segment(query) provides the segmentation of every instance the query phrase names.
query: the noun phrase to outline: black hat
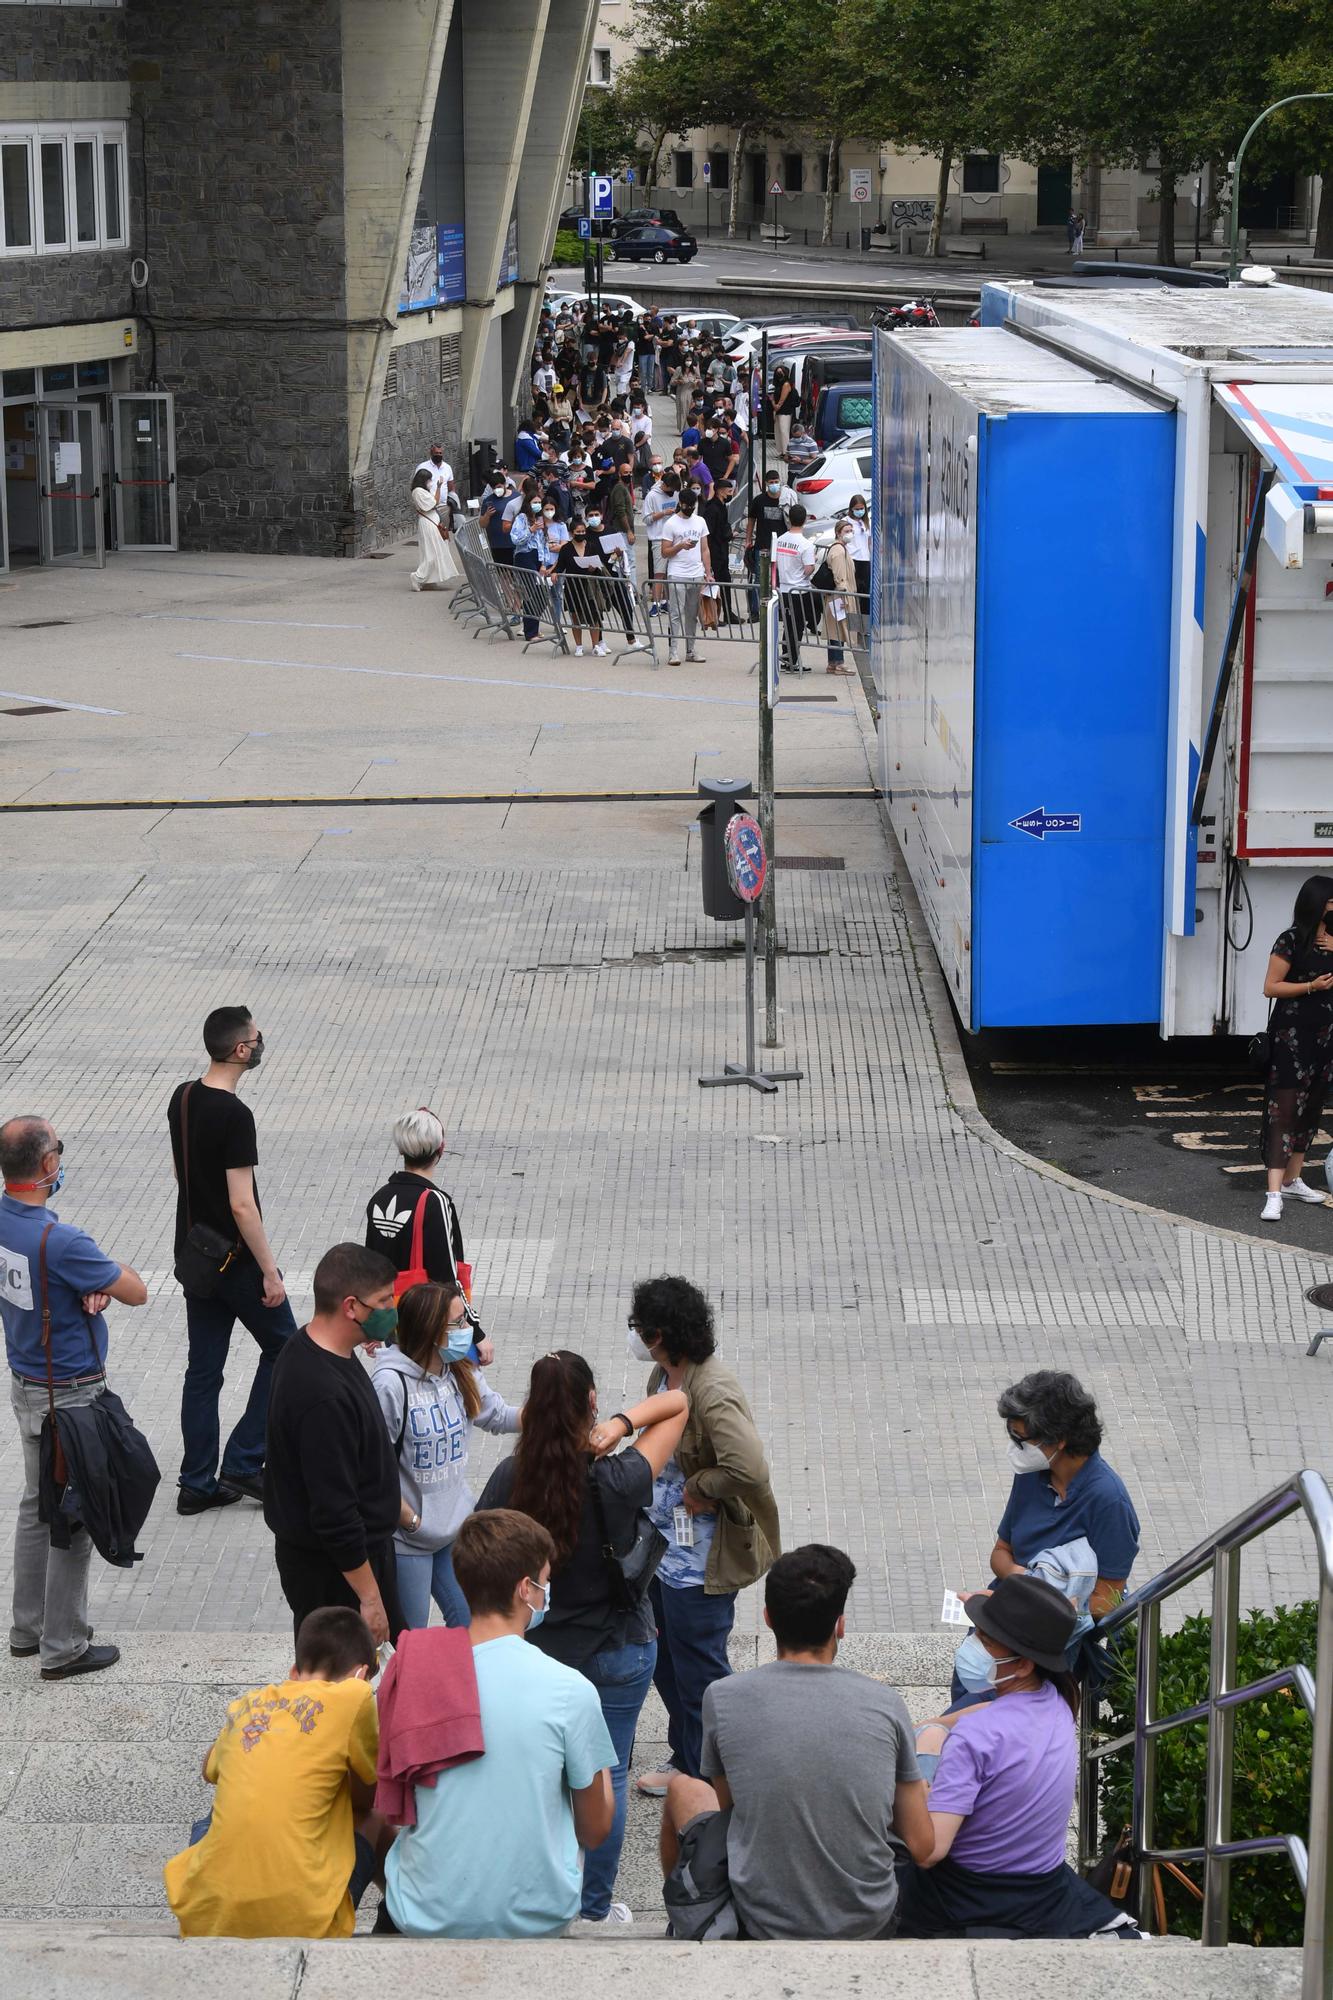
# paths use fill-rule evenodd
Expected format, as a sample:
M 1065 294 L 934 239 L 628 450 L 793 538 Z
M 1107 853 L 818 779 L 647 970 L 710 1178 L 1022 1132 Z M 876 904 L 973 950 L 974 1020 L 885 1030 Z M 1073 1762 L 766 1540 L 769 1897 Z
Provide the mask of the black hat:
M 1066 1654 L 1078 1619 L 1071 1601 L 1044 1579 L 1026 1574 L 1012 1574 L 999 1580 L 988 1594 L 972 1594 L 963 1605 L 973 1626 L 1012 1650 L 1015 1656 L 1025 1658 L 1052 1672 L 1064 1672 L 1067 1667 Z

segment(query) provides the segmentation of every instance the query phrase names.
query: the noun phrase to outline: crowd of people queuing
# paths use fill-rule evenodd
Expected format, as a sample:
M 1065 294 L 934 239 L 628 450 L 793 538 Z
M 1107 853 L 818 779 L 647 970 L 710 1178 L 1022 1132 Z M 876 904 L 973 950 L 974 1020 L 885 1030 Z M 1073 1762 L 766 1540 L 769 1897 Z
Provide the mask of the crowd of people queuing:
M 1082 1936 L 1128 1922 L 1064 1864 L 1076 1778 L 1075 1718 L 1086 1631 L 1127 1586 L 1140 1531 L 1125 1485 L 1103 1457 L 1095 1401 L 1072 1376 L 1042 1369 L 999 1397 L 1013 1479 L 982 1591 L 969 1594 L 950 1707 L 915 1730 L 897 1693 L 835 1664 L 856 1569 L 844 1551 L 814 1543 L 783 1553 L 766 1452 L 742 1382 L 723 1358 L 710 1302 L 685 1276 L 650 1276 L 629 1291 L 627 1359 L 646 1371 L 641 1399 L 610 1411 L 587 1358 L 570 1347 L 541 1354 L 508 1402 L 485 1373 L 507 1364 L 480 1320 L 459 1212 L 440 1180 L 446 1133 L 426 1106 L 403 1114 L 391 1130 L 400 1165 L 367 1201 L 362 1239 L 337 1243 L 318 1260 L 310 1316 L 296 1325 L 259 1201 L 257 1127 L 237 1085 L 264 1058 L 264 1035 L 245 1006 L 215 1008 L 203 1026 L 208 1066 L 172 1094 L 166 1120 L 178 1191 L 174 1251 L 188 1319 L 176 1508 L 189 1517 L 258 1499 L 296 1639 L 291 1673 L 232 1702 L 202 1768 L 215 1800 L 164 1877 L 183 1934 L 346 1936 L 371 1882 L 383 1890 L 377 1928 L 423 1937 L 530 1937 L 630 1921 L 616 1891 L 639 1715 L 654 1684 L 668 1715 L 669 1760 L 636 1778 L 639 1794 L 660 1800 L 664 1908 L 676 1937 L 857 1938 L 966 1935 L 979 1925 L 1025 1935 Z M 62 1536 L 51 1516 L 52 1448 L 67 1419 L 108 1397 L 106 1306 L 146 1304 L 141 1276 L 50 1207 L 64 1180 L 63 1142 L 50 1119 L 27 1114 L 0 1126 L 0 1302 L 26 1476 L 16 1532 L 11 1655 L 38 1658 L 44 1681 L 112 1668 L 117 1647 L 93 1640 L 86 1601 L 91 1539 L 54 1479 Z M 762 1581 L 776 1659 L 737 1676 L 727 1656 L 739 1592 Z M 238 1320 L 259 1348 L 247 1403 L 224 1445 L 218 1396 Z M 478 1495 L 470 1469 L 475 1428 L 514 1440 Z
M 648 616 L 667 619 L 670 664 L 697 663 L 699 634 L 757 614 L 758 558 L 781 535 L 786 553 L 780 568 L 788 667 L 799 670 L 802 638 L 825 642 L 829 673 L 846 673 L 845 649 L 864 627 L 869 598 L 869 537 L 866 504 L 858 498 L 825 552 L 810 537 L 792 482 L 819 448 L 793 413 L 795 392 L 787 371 L 778 367 L 771 387 L 755 380 L 758 362 L 732 360 L 722 340 L 698 333 L 672 315 L 649 310 L 636 316 L 591 304 L 545 305 L 531 362 L 531 409 L 517 425 L 512 464 L 491 467 L 478 517 L 494 562 L 557 587 L 576 656 L 607 653 L 606 626 L 623 623 L 628 642 L 635 640 L 630 590 L 648 587 Z M 452 477 L 438 446 L 413 476 L 412 503 L 418 513 L 422 560 L 412 579 L 414 588 L 443 588 L 456 573 L 449 551 Z M 653 396 L 672 396 L 680 442 L 668 450 L 654 433 Z M 754 440 L 760 430 L 772 435 L 764 476 L 756 478 Z M 524 638 L 536 638 L 540 621 L 524 606 Z M 748 583 L 739 599 L 720 586 Z

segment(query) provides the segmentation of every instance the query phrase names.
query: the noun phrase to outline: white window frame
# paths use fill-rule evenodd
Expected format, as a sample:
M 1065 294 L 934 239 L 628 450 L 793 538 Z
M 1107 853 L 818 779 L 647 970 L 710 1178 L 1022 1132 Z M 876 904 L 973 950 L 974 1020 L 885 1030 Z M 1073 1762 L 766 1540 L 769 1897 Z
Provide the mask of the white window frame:
M 3 199 L 3 188 L 0 184 L 0 256 L 32 256 L 37 254 L 37 218 L 35 212 L 33 181 L 33 147 L 30 133 L 24 128 L 7 129 L 0 125 L 0 150 L 21 146 L 25 147 L 27 156 L 27 176 L 29 200 L 29 243 L 10 246 L 7 234 L 8 221 Z
M 610 45 L 595 45 L 591 52 L 588 79 L 589 86 L 603 89 L 610 88 L 613 80 L 613 53 Z M 599 74 L 604 59 L 605 74 Z
M 33 257 L 101 252 L 129 246 L 128 128 L 126 121 L 37 122 L 0 121 L 0 145 L 25 144 L 28 156 L 31 244 L 9 245 L 0 228 L 0 257 Z M 65 205 L 65 238 L 59 242 L 46 240 L 42 176 L 42 148 L 57 143 L 61 146 Z M 92 147 L 95 230 L 92 240 L 79 240 L 75 175 L 75 146 L 84 142 Z M 115 193 L 120 229 L 112 235 L 107 228 L 107 174 L 106 147 L 116 146 Z

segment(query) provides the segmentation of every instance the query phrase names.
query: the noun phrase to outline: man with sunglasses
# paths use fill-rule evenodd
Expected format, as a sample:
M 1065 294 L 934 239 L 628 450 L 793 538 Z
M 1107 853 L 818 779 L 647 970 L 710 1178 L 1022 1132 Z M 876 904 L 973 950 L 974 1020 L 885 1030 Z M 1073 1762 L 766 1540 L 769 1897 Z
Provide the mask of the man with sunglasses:
M 233 1246 L 202 1294 L 185 1288 L 188 1352 L 181 1411 L 183 1450 L 177 1501 L 178 1514 L 192 1515 L 234 1503 L 243 1495 L 262 1501 L 265 1428 L 273 1365 L 296 1325 L 264 1226 L 255 1175 L 258 1158 L 255 1119 L 236 1094 L 241 1077 L 259 1066 L 264 1050 L 263 1036 L 246 1006 L 213 1009 L 204 1022 L 203 1039 L 210 1061 L 202 1077 L 177 1087 L 169 1103 L 168 1120 L 177 1190 L 175 1253 L 178 1261 L 192 1229 L 204 1225 Z M 244 1413 L 228 1438 L 219 1469 L 219 1401 L 232 1333 L 238 1319 L 261 1351 Z
M 69 1548 L 56 1548 L 38 1514 L 41 1431 L 52 1400 L 59 1407 L 88 1407 L 104 1392 L 108 1334 L 103 1312 L 111 1299 L 133 1307 L 146 1303 L 146 1285 L 132 1268 L 107 1255 L 84 1231 L 61 1221 L 48 1204 L 64 1182 L 63 1144 L 48 1119 L 19 1115 L 0 1125 L 0 1167 L 5 1183 L 0 1205 L 0 1310 L 11 1377 L 11 1400 L 22 1444 L 25 1481 L 15 1526 L 13 1606 L 9 1649 L 15 1658 L 40 1657 L 43 1680 L 59 1680 L 112 1667 L 120 1657 L 116 1646 L 92 1644 L 86 1613 L 91 1540 L 83 1526 L 71 1533 Z M 49 1353 L 43 1341 L 43 1293 L 50 1320 Z

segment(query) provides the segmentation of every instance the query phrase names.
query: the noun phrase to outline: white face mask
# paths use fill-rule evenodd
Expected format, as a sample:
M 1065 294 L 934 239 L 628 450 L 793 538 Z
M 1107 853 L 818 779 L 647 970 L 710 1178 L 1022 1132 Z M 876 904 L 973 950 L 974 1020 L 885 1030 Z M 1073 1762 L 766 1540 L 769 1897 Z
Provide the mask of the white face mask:
M 646 1364 L 653 1364 L 656 1358 L 643 1341 L 637 1331 L 630 1329 L 627 1334 L 627 1349 L 631 1359 Z
M 1022 1475 L 1047 1471 L 1050 1463 L 1045 1454 L 1037 1444 L 1031 1441 L 1019 1442 L 1010 1440 L 1007 1453 L 1008 1462 L 1017 1474 Z

